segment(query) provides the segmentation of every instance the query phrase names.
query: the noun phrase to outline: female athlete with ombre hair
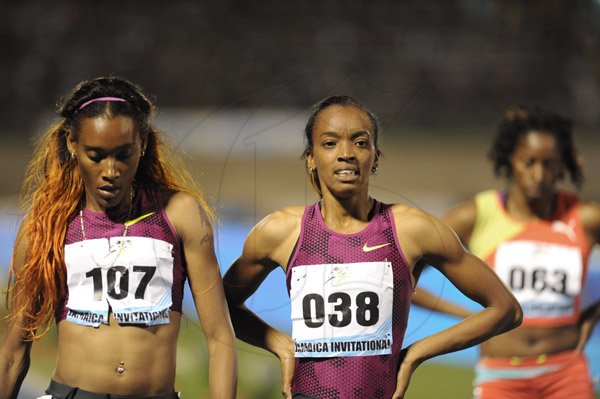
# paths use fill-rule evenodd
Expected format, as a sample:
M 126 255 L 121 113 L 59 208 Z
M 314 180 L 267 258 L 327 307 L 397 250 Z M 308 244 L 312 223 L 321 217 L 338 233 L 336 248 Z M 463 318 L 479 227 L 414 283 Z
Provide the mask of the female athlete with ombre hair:
M 23 205 L 26 214 L 16 239 L 8 293 L 9 329 L 0 350 L 0 399 L 16 398 L 28 368 L 32 341 L 44 335 L 55 318 L 58 332 L 58 359 L 45 398 L 141 398 L 168 399 L 179 397 L 175 390 L 176 346 L 180 327 L 184 282 L 188 279 L 207 342 L 209 354 L 209 384 L 212 398 L 234 398 L 236 389 L 236 361 L 234 337 L 213 245 L 212 212 L 184 168 L 173 163 L 159 131 L 148 122 L 154 111 L 154 105 L 137 85 L 121 78 L 105 77 L 82 82 L 63 98 L 59 106 L 60 120 L 46 131 L 40 139 L 27 175 Z
M 520 324 L 520 309 L 515 299 L 486 265 L 464 249 L 452 230 L 436 218 L 422 211 L 401 204 L 387 205 L 369 196 L 369 177 L 377 169 L 379 156 L 377 119 L 362 104 L 347 96 L 334 96 L 323 100 L 315 105 L 306 125 L 306 146 L 304 154 L 310 179 L 321 199 L 314 205 L 289 207 L 270 214 L 255 226 L 248 236 L 241 255 L 224 276 L 225 290 L 237 336 L 242 340 L 270 351 L 280 359 L 282 370 L 282 393 L 287 398 L 402 398 L 415 368 L 429 358 L 476 344 Z M 403 349 L 402 345 L 412 294 L 422 268 L 428 264 L 434 265 L 469 297 L 483 305 L 484 309 L 446 330 L 423 339 Z M 243 304 L 271 271 L 278 267 L 284 267 L 291 301 L 292 338 L 267 325 Z

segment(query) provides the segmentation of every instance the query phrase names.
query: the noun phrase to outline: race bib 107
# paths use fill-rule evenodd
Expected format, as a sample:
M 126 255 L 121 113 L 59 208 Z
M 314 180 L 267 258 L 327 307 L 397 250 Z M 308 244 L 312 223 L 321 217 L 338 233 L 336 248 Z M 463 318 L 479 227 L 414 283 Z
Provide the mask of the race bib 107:
M 67 282 L 69 293 L 67 305 L 67 320 L 79 324 L 96 327 L 108 323 L 109 304 L 112 309 L 113 316 L 118 323 L 123 324 L 152 325 L 169 323 L 169 309 L 172 303 L 173 260 L 171 243 L 147 237 L 114 237 L 109 239 L 93 239 L 65 245 L 65 259 L 67 270 Z
M 295 343 L 295 357 L 326 357 L 382 355 L 391 353 L 392 339 L 393 275 L 391 262 L 368 262 L 293 266 L 291 274 L 291 301 L 292 337 Z

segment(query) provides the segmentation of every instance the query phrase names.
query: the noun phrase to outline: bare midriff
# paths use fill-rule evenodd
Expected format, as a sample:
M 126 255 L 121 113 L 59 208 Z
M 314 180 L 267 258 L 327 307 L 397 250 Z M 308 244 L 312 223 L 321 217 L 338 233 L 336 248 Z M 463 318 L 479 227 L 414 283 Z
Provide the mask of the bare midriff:
M 495 337 L 481 344 L 481 355 L 484 357 L 492 357 L 535 356 L 545 354 L 552 354 L 575 349 L 578 343 L 579 335 L 579 329 L 577 325 L 548 328 L 534 327 L 521 327 Z
M 177 340 L 180 326 L 181 313 L 170 311 L 170 324 L 147 327 L 119 325 L 111 315 L 109 324 L 97 328 L 79 325 L 63 320 L 58 324 L 58 357 L 53 379 L 58 382 L 93 392 L 127 396 L 149 396 L 173 392 L 175 377 Z

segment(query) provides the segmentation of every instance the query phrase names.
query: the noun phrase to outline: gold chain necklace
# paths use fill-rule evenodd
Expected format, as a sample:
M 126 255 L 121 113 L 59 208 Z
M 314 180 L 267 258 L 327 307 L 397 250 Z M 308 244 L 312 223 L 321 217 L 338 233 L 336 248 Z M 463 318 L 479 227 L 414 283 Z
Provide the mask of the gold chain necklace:
M 127 236 L 129 224 L 128 222 L 131 218 L 133 204 L 134 192 L 133 194 L 133 187 L 130 192 L 130 201 L 127 219 L 124 222 L 124 230 L 119 243 L 119 249 L 112 260 L 111 264 L 102 264 L 96 260 L 92 252 L 90 250 L 90 255 L 92 260 L 98 267 L 103 268 L 111 268 L 115 264 L 116 260 L 121 254 L 123 250 L 124 246 L 125 238 Z M 84 241 L 88 241 L 87 240 L 84 224 L 83 211 L 83 205 L 79 211 L 79 215 L 81 230 Z M 111 252 L 109 247 L 108 256 Z

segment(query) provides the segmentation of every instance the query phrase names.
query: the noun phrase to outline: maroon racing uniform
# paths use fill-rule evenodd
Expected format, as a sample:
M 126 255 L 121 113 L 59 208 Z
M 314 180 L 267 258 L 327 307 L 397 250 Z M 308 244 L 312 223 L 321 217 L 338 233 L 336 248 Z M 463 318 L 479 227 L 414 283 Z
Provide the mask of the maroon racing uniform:
M 362 231 L 352 234 L 335 233 L 325 225 L 318 204 L 307 206 L 303 215 L 300 235 L 287 269 L 287 284 L 292 302 L 293 337 L 296 345 L 296 367 L 291 391 L 322 399 L 377 398 L 390 398 L 395 390 L 400 352 L 406 328 L 413 288 L 410 269 L 398 242 L 391 206 L 375 201 L 369 223 Z M 351 334 L 343 335 L 346 328 Z

